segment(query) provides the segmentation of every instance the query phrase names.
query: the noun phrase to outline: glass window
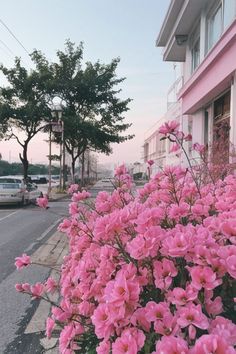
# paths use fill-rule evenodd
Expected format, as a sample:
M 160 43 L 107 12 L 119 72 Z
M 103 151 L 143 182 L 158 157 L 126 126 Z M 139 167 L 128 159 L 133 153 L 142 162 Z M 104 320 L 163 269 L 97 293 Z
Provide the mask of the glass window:
M 197 68 L 200 62 L 200 38 L 199 36 L 197 40 L 196 40 L 194 45 L 192 49 L 192 72 Z
M 216 43 L 220 36 L 222 32 L 223 28 L 222 9 L 222 3 L 219 4 L 219 5 L 209 18 L 208 21 L 208 50 Z
M 223 18 L 224 24 L 224 28 L 226 28 L 230 25 L 233 20 L 235 16 L 235 0 L 224 0 L 224 6 L 223 4 L 224 13 Z

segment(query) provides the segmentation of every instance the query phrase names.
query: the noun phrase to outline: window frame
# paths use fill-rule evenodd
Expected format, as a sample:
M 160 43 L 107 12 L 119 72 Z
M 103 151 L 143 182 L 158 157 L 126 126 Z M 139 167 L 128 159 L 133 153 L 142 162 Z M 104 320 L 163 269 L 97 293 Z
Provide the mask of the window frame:
M 223 26 L 223 17 L 224 19 L 223 9 L 224 5 L 222 0 L 218 0 L 210 10 L 207 15 L 206 24 L 206 53 L 208 53 L 214 46 L 217 42 L 218 40 L 221 36 L 223 32 L 224 27 Z M 221 7 L 221 21 L 220 26 L 221 26 L 220 30 L 220 34 L 216 41 L 214 43 L 212 39 L 210 43 L 210 41 L 212 29 L 213 19 L 216 15 L 218 11 Z
M 233 16 L 231 21 L 227 23 L 225 23 L 225 0 L 220 0 L 216 1 L 213 1 L 211 4 L 212 6 L 208 8 L 207 14 L 206 17 L 206 24 L 205 45 L 205 56 L 212 49 L 221 37 L 224 32 L 231 24 L 235 19 L 236 17 L 236 0 L 234 0 L 234 9 L 232 9 L 233 13 Z M 212 29 L 213 18 L 214 18 L 219 9 L 220 7 L 221 9 L 221 14 L 220 33 L 216 40 L 214 42 L 213 39 L 210 43 L 210 39 L 212 35 L 210 32 Z

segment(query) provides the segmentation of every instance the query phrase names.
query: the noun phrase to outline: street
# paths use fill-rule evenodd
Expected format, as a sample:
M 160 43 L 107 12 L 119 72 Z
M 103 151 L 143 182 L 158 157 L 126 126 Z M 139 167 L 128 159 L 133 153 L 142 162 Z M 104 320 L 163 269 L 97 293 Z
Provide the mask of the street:
M 91 193 L 91 197 L 94 198 L 95 198 L 100 191 L 105 191 L 109 193 L 113 193 L 111 192 L 115 189 L 114 188 L 113 182 L 111 178 L 106 178 L 101 180 L 100 180 L 96 182 L 92 188 L 90 188 L 89 192 Z
M 7 206 L 9 207 L 0 206 L 0 264 L 1 268 L 0 279 L 0 297 L 1 301 L 0 318 L 1 335 L 0 340 L 0 353 L 9 354 L 20 354 L 43 353 L 43 349 L 40 345 L 40 339 L 45 336 L 45 332 L 28 333 L 26 329 L 38 306 L 38 300 L 30 301 L 30 297 L 26 295 L 17 293 L 14 288 L 16 283 L 20 283 L 27 282 L 31 284 L 42 281 L 48 277 L 50 270 L 44 267 L 34 265 L 26 268 L 20 271 L 17 271 L 14 264 L 16 257 L 20 256 L 24 253 L 31 256 L 35 254 L 40 247 L 55 233 L 57 226 L 62 219 L 68 215 L 68 210 L 69 198 L 48 203 L 50 207 L 48 210 L 44 210 L 34 205 L 30 205 L 23 207 Z M 112 183 L 107 179 L 97 182 L 89 191 L 94 199 L 98 192 L 105 190 L 112 193 L 113 188 Z
M 0 297 L 1 301 L 0 316 L 0 326 L 1 330 L 0 345 L 0 353 L 13 354 L 26 353 L 40 353 L 39 349 L 39 339 L 37 335 L 28 334 L 24 334 L 25 328 L 37 307 L 37 301 L 30 302 L 30 298 L 26 295 L 17 293 L 14 288 L 15 283 L 28 282 L 32 284 L 38 281 L 42 281 L 49 275 L 49 269 L 39 266 L 32 266 L 17 272 L 14 264 L 16 256 L 21 256 L 24 252 L 32 256 L 38 248 L 54 233 L 58 224 L 67 214 L 69 200 L 48 203 L 51 207 L 47 210 L 43 210 L 36 206 L 30 205 L 23 208 L 13 207 L 0 207 L 0 264 L 1 268 L 0 279 Z

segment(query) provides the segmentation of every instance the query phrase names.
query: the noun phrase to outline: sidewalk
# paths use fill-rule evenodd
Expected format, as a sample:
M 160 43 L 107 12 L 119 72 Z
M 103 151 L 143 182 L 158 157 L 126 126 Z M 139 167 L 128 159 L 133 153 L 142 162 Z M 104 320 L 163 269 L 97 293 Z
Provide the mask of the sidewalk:
M 42 353 L 49 354 L 59 354 L 59 346 L 58 342 L 59 336 L 56 328 L 52 334 L 52 338 L 48 340 L 45 333 L 46 325 L 46 321 L 50 313 L 51 303 L 41 299 L 36 311 L 28 324 L 24 333 L 26 334 L 35 333 L 42 333 L 45 337 L 39 340 L 42 347 Z M 63 233 L 56 231 L 32 256 L 32 261 L 49 264 L 52 264 L 54 268 L 58 268 L 59 269 L 62 264 L 64 256 L 68 254 L 68 240 L 67 236 Z M 53 188 L 50 197 L 49 201 L 52 202 L 63 199 L 67 197 L 70 198 L 70 196 L 66 193 L 59 193 L 56 188 Z M 49 299 L 54 302 L 57 303 L 59 296 L 59 292 L 49 296 Z M 50 274 L 55 280 L 59 280 L 59 272 L 53 269 Z
M 59 269 L 63 261 L 63 257 L 67 255 L 68 249 L 68 241 L 67 236 L 63 233 L 56 231 L 31 257 L 33 261 L 41 263 L 50 264 L 55 268 Z M 52 333 L 52 339 L 48 340 L 45 333 L 46 325 L 46 321 L 50 313 L 51 304 L 45 300 L 41 300 L 38 305 L 37 309 L 26 328 L 24 334 L 42 333 L 45 337 L 39 340 L 42 347 L 42 353 L 53 354 L 59 354 L 58 337 L 55 330 L 54 338 Z M 53 188 L 50 197 L 49 201 L 54 202 L 68 197 L 68 193 L 58 193 L 56 189 L 57 188 Z M 59 280 L 59 273 L 57 270 L 53 269 L 50 274 L 55 280 Z M 59 296 L 58 292 L 54 294 L 49 296 L 49 299 L 54 302 L 57 303 Z
M 59 269 L 63 261 L 63 257 L 67 254 L 68 250 L 68 243 L 66 235 L 58 231 L 56 231 L 32 256 L 32 261 L 43 263 L 50 264 L 55 268 Z M 41 300 L 36 311 L 30 321 L 26 328 L 24 333 L 27 334 L 39 333 L 40 332 L 44 334 L 45 332 L 46 325 L 45 325 L 47 317 L 49 316 L 51 304 L 45 300 Z M 43 348 L 42 353 L 53 354 L 59 354 L 58 341 L 58 337 L 52 337 L 50 340 L 46 338 L 46 333 L 45 337 L 40 340 L 40 343 Z M 55 280 L 59 280 L 59 274 L 57 270 L 53 269 L 50 274 Z M 59 294 L 57 293 L 49 296 L 49 299 L 54 302 L 58 302 Z
M 57 192 L 56 190 L 52 190 L 51 193 L 49 200 L 51 203 L 51 201 L 55 201 L 63 199 L 67 197 L 69 197 L 67 193 L 66 192 L 62 193 L 64 192 Z

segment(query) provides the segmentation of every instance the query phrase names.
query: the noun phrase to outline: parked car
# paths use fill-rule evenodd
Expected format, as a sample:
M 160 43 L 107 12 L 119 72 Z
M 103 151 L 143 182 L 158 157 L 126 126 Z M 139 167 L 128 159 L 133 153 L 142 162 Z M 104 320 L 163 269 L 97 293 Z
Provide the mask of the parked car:
M 47 184 L 47 178 L 43 176 L 32 176 L 34 175 L 30 176 L 30 182 L 34 183 L 35 184 Z
M 0 177 L 0 205 L 3 204 L 16 204 L 23 205 L 28 202 L 28 192 L 26 188 L 26 186 L 23 179 L 17 177 L 5 176 L 4 177 Z

